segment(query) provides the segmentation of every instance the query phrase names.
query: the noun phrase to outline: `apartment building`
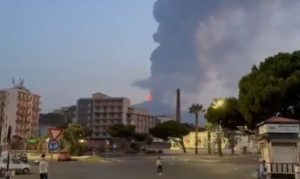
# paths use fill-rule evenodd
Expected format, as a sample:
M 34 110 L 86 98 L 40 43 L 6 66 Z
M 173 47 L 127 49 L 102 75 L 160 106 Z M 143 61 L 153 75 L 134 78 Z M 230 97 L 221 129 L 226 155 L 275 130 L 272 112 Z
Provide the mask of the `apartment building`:
M 77 100 L 77 102 L 76 107 L 77 105 L 76 111 L 76 115 L 75 122 L 79 123 L 80 124 L 85 126 L 92 127 L 93 111 L 93 102 L 92 98 L 81 98 Z
M 157 125 L 160 121 L 155 116 L 151 116 L 148 111 L 149 110 L 135 108 L 129 107 L 131 108 L 128 108 L 126 123 L 126 124 L 130 124 L 135 126 L 135 131 L 138 133 L 148 133 L 150 128 L 152 128 Z
M 8 89 L 0 90 L 0 108 L 1 124 L 2 128 L 1 133 L 1 146 L 5 141 L 5 137 L 7 134 L 9 124 L 12 128 L 12 136 L 17 135 L 23 138 L 36 137 L 38 132 L 38 126 L 40 107 L 41 102 L 40 99 L 40 95 L 33 93 L 27 89 L 23 86 L 23 82 L 21 80 L 20 84 L 16 85 L 12 88 Z
M 76 105 L 71 105 L 73 106 L 62 107 L 59 109 L 55 109 L 54 108 L 53 113 L 62 115 L 64 119 L 64 122 L 67 123 L 71 123 L 75 120 L 76 116 L 76 113 L 77 109 Z
M 130 99 L 123 97 L 111 97 L 107 95 L 100 93 L 94 93 L 91 98 L 81 98 L 77 100 L 77 109 L 76 118 L 78 123 L 89 126 L 92 130 L 92 134 L 91 138 L 98 139 L 110 138 L 111 137 L 107 132 L 110 125 L 119 124 L 129 124 L 136 125 L 136 132 L 143 132 L 147 133 L 150 127 L 155 126 L 156 122 L 153 117 L 150 116 L 147 110 L 131 108 Z

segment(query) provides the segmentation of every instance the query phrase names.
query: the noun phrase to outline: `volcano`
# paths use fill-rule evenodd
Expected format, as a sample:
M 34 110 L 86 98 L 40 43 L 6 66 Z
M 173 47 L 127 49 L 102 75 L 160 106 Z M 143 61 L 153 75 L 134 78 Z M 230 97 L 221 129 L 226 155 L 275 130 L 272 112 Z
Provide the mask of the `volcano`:
M 148 101 L 149 100 L 131 106 L 133 107 L 145 109 L 147 109 L 151 115 L 158 116 L 163 116 L 161 115 L 170 116 L 174 116 L 175 118 L 176 109 L 159 101 L 152 100 Z M 195 120 L 193 115 L 187 112 L 189 111 L 185 110 L 182 110 L 181 113 L 181 122 L 184 123 L 194 123 Z M 202 127 L 205 123 L 205 121 L 203 117 L 200 117 L 199 122 L 199 123 Z

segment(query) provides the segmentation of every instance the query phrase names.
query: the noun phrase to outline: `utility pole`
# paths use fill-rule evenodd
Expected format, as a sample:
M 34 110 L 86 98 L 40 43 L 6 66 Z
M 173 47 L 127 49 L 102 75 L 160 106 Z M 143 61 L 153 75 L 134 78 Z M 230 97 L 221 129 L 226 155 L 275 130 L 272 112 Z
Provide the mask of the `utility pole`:
M 10 159 L 10 153 L 11 145 L 10 147 L 11 143 L 11 130 L 12 130 L 10 125 L 9 124 L 7 135 L 7 143 L 8 147 L 7 160 L 6 172 L 5 177 L 6 179 L 10 179 L 11 173 L 9 169 Z

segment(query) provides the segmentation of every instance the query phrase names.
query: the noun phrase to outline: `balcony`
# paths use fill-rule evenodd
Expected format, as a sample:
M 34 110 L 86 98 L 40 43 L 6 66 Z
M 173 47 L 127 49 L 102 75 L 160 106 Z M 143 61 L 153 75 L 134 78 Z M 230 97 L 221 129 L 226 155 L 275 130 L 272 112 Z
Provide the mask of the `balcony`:
M 31 112 L 18 110 L 16 114 L 17 114 L 17 116 L 27 117 L 31 115 Z
M 20 101 L 24 101 L 27 102 L 31 101 L 31 97 L 28 95 L 19 94 L 18 97 L 19 102 Z
M 25 124 L 30 123 L 25 120 L 18 119 L 14 122 L 16 122 L 16 124 Z
M 15 130 L 16 133 L 20 132 L 21 133 L 27 132 L 28 130 L 27 129 L 17 128 Z
M 40 109 L 38 105 L 32 105 L 32 110 L 36 112 L 37 112 L 41 111 L 41 107 Z
M 16 106 L 19 108 L 25 109 L 29 109 L 33 106 L 30 104 L 22 104 L 20 103 Z

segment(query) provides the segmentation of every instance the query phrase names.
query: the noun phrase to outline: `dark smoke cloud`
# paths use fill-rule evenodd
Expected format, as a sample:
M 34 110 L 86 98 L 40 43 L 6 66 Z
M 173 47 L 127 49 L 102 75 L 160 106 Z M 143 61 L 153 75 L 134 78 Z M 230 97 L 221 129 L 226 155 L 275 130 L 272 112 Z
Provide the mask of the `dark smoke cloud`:
M 153 36 L 154 41 L 160 45 L 153 51 L 150 59 L 152 63 L 151 68 L 151 76 L 147 79 L 135 82 L 134 85 L 144 88 L 150 89 L 154 100 L 163 98 L 164 94 L 170 92 L 174 93 L 176 88 L 181 88 L 184 93 L 191 95 L 191 100 L 195 101 L 195 97 L 201 97 L 201 100 L 208 101 L 216 95 L 229 95 L 236 94 L 237 90 L 237 83 L 240 77 L 249 71 L 252 65 L 262 60 L 268 55 L 272 55 L 280 51 L 291 51 L 299 48 L 300 40 L 294 37 L 299 37 L 300 23 L 297 19 L 297 12 L 300 12 L 300 3 L 296 0 L 288 0 L 284 1 L 276 0 L 265 1 L 261 0 L 251 0 L 246 1 L 238 0 L 157 0 L 154 5 L 153 15 L 155 19 L 159 24 L 157 31 Z M 216 94 L 210 94 L 217 88 Z

